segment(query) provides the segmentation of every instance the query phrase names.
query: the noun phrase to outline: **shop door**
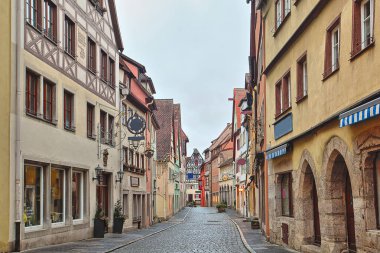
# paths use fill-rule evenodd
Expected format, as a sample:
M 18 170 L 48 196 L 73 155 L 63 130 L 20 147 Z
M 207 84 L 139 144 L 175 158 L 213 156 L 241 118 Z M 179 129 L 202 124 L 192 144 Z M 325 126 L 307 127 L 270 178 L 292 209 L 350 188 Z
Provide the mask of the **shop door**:
M 346 207 L 346 214 L 347 238 L 348 248 L 349 252 L 356 252 L 355 230 L 354 217 L 353 201 L 351 184 L 349 176 L 347 172 L 346 181 L 345 201 Z
M 100 207 L 101 207 L 105 215 L 105 216 L 109 217 L 109 197 L 108 180 L 109 176 L 107 175 L 103 175 L 101 178 L 100 184 L 97 185 L 97 202 L 99 206 Z

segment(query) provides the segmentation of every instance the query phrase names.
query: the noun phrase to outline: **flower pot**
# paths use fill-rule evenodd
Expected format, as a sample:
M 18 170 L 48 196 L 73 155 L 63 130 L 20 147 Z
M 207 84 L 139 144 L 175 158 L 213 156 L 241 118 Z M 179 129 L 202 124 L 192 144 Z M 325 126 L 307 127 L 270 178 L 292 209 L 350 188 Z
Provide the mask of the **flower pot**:
M 101 219 L 94 219 L 94 238 L 104 238 L 105 230 L 105 220 Z
M 115 233 L 122 234 L 123 232 L 123 228 L 124 220 L 120 218 L 117 218 L 113 220 L 113 233 Z
M 220 213 L 225 212 L 225 208 L 223 207 L 219 207 L 218 209 L 218 213 Z

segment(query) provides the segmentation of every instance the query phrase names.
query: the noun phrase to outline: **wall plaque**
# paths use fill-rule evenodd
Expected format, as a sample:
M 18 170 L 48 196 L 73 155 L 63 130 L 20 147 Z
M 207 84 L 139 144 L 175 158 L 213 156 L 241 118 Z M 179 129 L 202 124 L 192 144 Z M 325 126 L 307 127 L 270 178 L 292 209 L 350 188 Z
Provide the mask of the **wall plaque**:
M 87 56 L 87 37 L 86 33 L 83 29 L 78 26 L 77 27 L 77 51 L 76 49 L 77 55 L 77 59 L 80 64 L 87 67 L 87 60 L 86 62 Z
M 131 187 L 139 187 L 139 178 L 137 177 L 132 177 L 131 175 L 130 179 Z

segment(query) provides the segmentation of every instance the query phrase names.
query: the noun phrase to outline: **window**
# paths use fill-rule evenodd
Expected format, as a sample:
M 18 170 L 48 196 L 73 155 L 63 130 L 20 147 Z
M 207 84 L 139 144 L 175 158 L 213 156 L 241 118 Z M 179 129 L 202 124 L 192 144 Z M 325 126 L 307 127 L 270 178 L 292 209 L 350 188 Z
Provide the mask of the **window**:
M 280 26 L 284 20 L 288 15 L 291 11 L 291 0 L 277 0 L 275 3 L 275 30 L 277 30 Z
M 127 107 L 123 102 L 122 107 L 122 124 L 125 126 L 127 126 Z
M 306 54 L 300 58 L 297 62 L 297 101 L 298 101 L 306 96 L 307 96 L 308 88 L 308 83 L 307 64 L 307 59 Z
M 96 71 L 96 43 L 92 40 L 89 37 L 88 39 L 88 68 L 91 72 L 95 73 Z
M 32 72 L 28 70 L 27 69 L 26 76 L 26 100 L 25 98 L 26 106 L 26 113 L 31 114 L 37 116 L 38 108 L 38 100 L 39 94 L 38 90 L 39 82 L 39 76 Z
M 64 127 L 65 129 L 73 131 L 74 129 L 74 114 L 73 110 L 74 102 L 74 95 L 71 93 L 65 90 L 64 93 Z
M 50 122 L 53 122 L 54 111 L 55 93 L 55 84 L 52 83 L 45 79 L 44 78 L 43 91 L 43 115 L 44 119 Z
M 114 59 L 113 61 L 110 57 L 109 59 L 109 78 L 110 86 L 115 87 L 115 64 Z
M 138 168 L 140 168 L 140 157 L 139 153 L 136 152 L 135 155 L 135 162 L 137 163 L 134 165 Z
M 326 38 L 325 53 L 325 62 L 323 78 L 327 78 L 329 76 L 334 72 L 339 69 L 339 61 L 340 41 L 340 16 L 334 20 L 332 24 L 328 27 L 327 32 Z
M 377 228 L 380 229 L 380 152 L 378 152 L 375 159 L 374 174 L 375 181 L 374 185 L 375 189 L 374 190 L 375 194 L 375 199 L 376 209 L 375 207 L 376 214 Z
M 52 168 L 51 171 L 51 201 L 50 205 L 51 209 L 50 208 L 51 214 L 51 222 L 54 223 L 61 223 L 65 221 L 65 171 L 62 169 Z
M 134 162 L 133 159 L 134 154 L 132 149 L 129 149 L 128 152 L 128 165 L 134 165 L 133 162 Z
M 336 70 L 338 68 L 339 62 L 339 29 L 337 26 L 332 32 L 332 38 L 331 36 L 332 44 L 332 71 Z
M 291 106 L 291 87 L 290 70 L 288 73 L 284 75 L 282 79 L 279 80 L 275 86 L 275 92 L 276 102 L 275 100 L 276 106 L 276 113 L 275 111 L 276 116 L 278 116 L 282 113 L 288 110 Z
M 26 19 L 29 24 L 38 29 L 41 30 L 41 1 L 39 0 L 26 0 Z
M 128 194 L 123 194 L 123 214 L 128 217 L 129 211 L 129 207 Z
M 285 216 L 291 216 L 293 215 L 292 204 L 292 178 L 291 173 L 286 173 L 281 175 L 280 174 L 281 194 L 281 205 L 282 215 Z
M 129 164 L 128 161 L 128 148 L 127 147 L 123 147 L 123 163 L 125 164 Z
M 114 145 L 114 135 L 113 131 L 114 125 L 114 117 L 110 115 L 108 115 L 108 142 L 110 145 Z
M 101 110 L 100 113 L 100 128 L 101 134 L 100 132 L 101 137 L 101 141 L 102 143 L 106 143 L 106 137 L 107 121 L 107 113 Z
M 83 202 L 84 204 L 83 197 L 83 172 L 73 171 L 72 176 L 72 212 L 73 220 L 78 220 L 83 219 Z
M 74 57 L 75 55 L 75 25 L 73 21 L 69 18 L 66 16 L 65 15 L 64 28 L 64 50 L 69 54 Z
M 145 169 L 145 157 L 142 153 L 141 155 L 141 168 L 144 169 Z
M 94 115 L 95 108 L 93 104 L 87 103 L 87 136 L 90 138 L 94 139 L 94 124 L 95 126 L 94 118 L 95 113 Z
M 57 9 L 55 5 L 53 4 L 51 0 L 45 0 L 44 5 L 44 9 L 45 13 L 44 18 L 44 30 L 45 36 L 46 36 L 50 39 L 55 42 L 57 42 Z
M 38 226 L 42 225 L 43 219 L 43 195 L 44 197 L 43 188 L 43 172 L 42 167 L 30 165 L 25 165 L 24 170 L 24 211 L 23 218 L 25 225 L 25 227 L 29 227 Z
M 373 43 L 374 15 L 373 16 L 374 7 L 374 0 L 357 0 L 353 2 L 353 28 L 352 51 L 351 55 L 354 56 L 362 50 L 366 48 Z
M 100 76 L 103 81 L 107 82 L 107 55 L 102 49 L 101 52 L 101 76 Z

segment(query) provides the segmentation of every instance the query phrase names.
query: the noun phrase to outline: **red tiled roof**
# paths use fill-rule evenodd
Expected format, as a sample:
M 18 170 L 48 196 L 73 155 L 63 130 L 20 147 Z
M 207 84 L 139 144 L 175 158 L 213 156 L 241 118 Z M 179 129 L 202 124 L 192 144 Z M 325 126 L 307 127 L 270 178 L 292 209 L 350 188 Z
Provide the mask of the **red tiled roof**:
M 157 159 L 162 160 L 166 158 L 167 154 L 171 154 L 171 145 L 173 130 L 173 118 L 174 114 L 173 112 L 174 108 L 173 99 L 157 99 L 156 101 L 157 109 L 154 113 L 157 119 L 160 129 L 157 130 Z

